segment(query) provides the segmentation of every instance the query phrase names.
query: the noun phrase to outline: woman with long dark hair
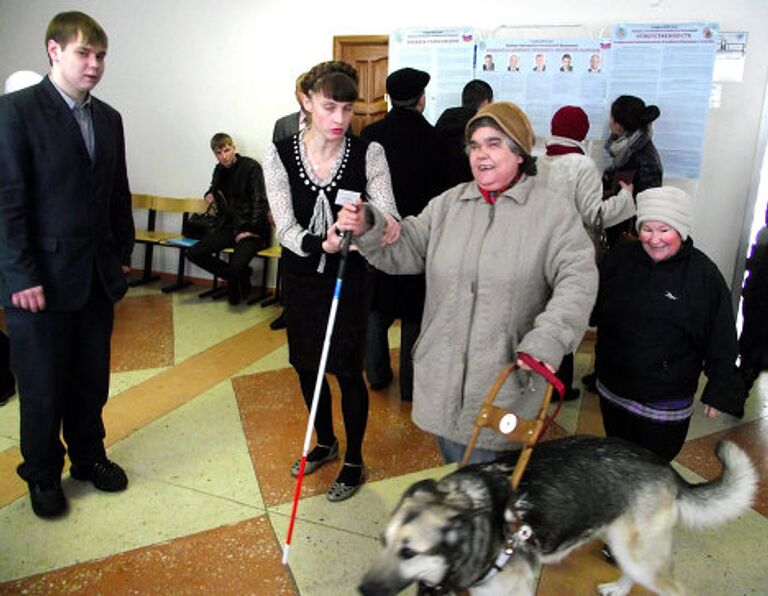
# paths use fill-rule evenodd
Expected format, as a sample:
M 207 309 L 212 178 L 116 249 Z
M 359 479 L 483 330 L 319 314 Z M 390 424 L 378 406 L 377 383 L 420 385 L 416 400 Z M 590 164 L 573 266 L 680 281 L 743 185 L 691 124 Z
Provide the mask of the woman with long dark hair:
M 606 150 L 612 159 L 611 165 L 604 171 L 603 178 L 604 199 L 617 195 L 623 189 L 629 189 L 634 196 L 649 188 L 662 186 L 663 167 L 658 153 L 652 141 L 652 124 L 660 115 L 659 107 L 647 104 L 637 96 L 622 95 L 612 102 L 609 125 L 611 134 L 605 145 Z M 608 229 L 608 242 L 612 245 L 624 234 L 635 234 L 633 217 Z

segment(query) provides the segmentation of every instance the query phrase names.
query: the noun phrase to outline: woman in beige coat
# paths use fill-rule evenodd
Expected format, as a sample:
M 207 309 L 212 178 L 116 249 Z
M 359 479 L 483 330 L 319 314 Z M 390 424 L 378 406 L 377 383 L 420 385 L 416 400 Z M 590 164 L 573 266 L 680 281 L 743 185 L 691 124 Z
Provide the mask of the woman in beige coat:
M 536 140 L 528 118 L 514 103 L 500 102 L 486 105 L 468 122 L 466 136 L 474 181 L 459 185 L 434 198 L 419 216 L 405 218 L 398 242 L 383 246 L 381 239 L 387 221 L 382 213 L 370 204 L 350 204 L 343 207 L 336 225 L 341 231 L 352 231 L 357 248 L 372 265 L 388 273 L 407 274 L 426 272 L 427 291 L 421 335 L 414 348 L 415 375 L 412 417 L 417 426 L 436 435 L 445 462 L 459 461 L 470 436 L 474 421 L 483 400 L 500 371 L 524 351 L 555 371 L 563 355 L 571 352 L 581 340 L 597 291 L 597 276 L 592 245 L 572 204 L 535 184 L 536 163 L 529 153 Z M 499 393 L 496 404 L 528 419 L 536 415 L 546 383 L 522 372 L 512 376 Z M 488 461 L 511 447 L 507 439 L 493 432 L 481 433 L 472 461 Z

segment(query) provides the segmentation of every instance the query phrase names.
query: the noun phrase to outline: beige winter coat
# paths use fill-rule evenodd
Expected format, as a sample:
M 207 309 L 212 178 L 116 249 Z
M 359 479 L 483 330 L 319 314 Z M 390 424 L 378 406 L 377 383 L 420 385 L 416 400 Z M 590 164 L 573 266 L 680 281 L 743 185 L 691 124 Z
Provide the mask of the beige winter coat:
M 586 155 L 576 153 L 554 156 L 544 155 L 537 158 L 538 174 L 536 178 L 537 183 L 572 201 L 581 216 L 584 226 L 588 229 L 594 229 L 597 221 L 598 212 L 601 212 L 603 228 L 607 228 L 635 216 L 635 207 L 632 192 L 623 190 L 603 202 L 603 189 L 601 175 L 593 159 Z
M 414 348 L 414 381 L 413 420 L 421 429 L 466 445 L 478 410 L 498 374 L 522 351 L 555 366 L 579 344 L 597 293 L 597 272 L 594 262 L 594 251 L 573 205 L 543 188 L 535 188 L 535 178 L 525 177 L 499 197 L 493 206 L 484 201 L 475 182 L 463 183 L 434 198 L 419 216 L 404 219 L 399 242 L 382 248 L 379 243 L 385 220 L 374 206 L 366 205 L 367 215 L 375 225 L 355 241 L 368 262 L 385 272 L 403 274 L 426 272 L 427 291 L 421 334 Z M 520 372 L 507 380 L 495 403 L 528 419 L 536 415 L 546 383 L 537 377 L 531 387 L 528 373 Z M 499 450 L 510 448 L 506 438 L 486 430 L 481 434 L 478 447 Z

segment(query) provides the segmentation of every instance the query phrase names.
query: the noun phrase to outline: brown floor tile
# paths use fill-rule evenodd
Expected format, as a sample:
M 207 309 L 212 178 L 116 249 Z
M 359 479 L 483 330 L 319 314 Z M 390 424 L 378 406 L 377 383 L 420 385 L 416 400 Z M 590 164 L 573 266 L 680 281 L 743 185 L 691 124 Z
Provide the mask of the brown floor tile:
M 618 568 L 611 565 L 605 561 L 601 554 L 602 543 L 598 541 L 593 541 L 581 547 L 572 553 L 563 561 L 555 565 L 543 566 L 537 591 L 537 596 L 557 596 L 581 594 L 595 594 L 598 584 L 617 580 L 620 575 Z M 645 596 L 653 594 L 641 587 L 635 586 L 630 592 L 630 596 Z
M 78 565 L 0 585 L 0 594 L 48 595 L 55 594 L 109 595 L 146 594 L 181 595 L 186 594 L 232 594 L 245 595 L 284 594 L 291 595 L 299 593 L 292 579 L 280 562 L 280 549 L 268 518 L 260 517 L 188 536 L 157 545 L 130 551 L 101 560 Z
M 718 441 L 724 439 L 731 440 L 744 449 L 757 467 L 760 478 L 760 482 L 753 509 L 765 516 L 768 516 L 768 459 L 766 455 L 768 451 L 768 418 L 761 418 L 736 427 L 687 442 L 680 454 L 676 457 L 677 462 L 707 479 L 713 478 L 720 474 L 722 467 L 715 455 L 715 446 Z
M 576 434 L 583 434 L 597 436 L 605 436 L 599 402 L 599 397 L 595 394 L 583 390 L 582 396 L 582 400 Z
M 307 420 L 307 410 L 302 399 L 297 376 L 292 368 L 236 378 L 233 382 L 253 464 L 256 471 L 265 505 L 270 506 L 289 501 L 292 497 L 296 482 L 289 472 L 292 463 L 301 456 Z M 436 466 L 441 464 L 433 437 L 415 427 L 410 418 L 411 406 L 381 392 L 371 392 L 368 424 L 364 445 L 364 455 L 368 481 L 376 481 Z M 316 495 L 325 492 L 337 475 L 340 463 L 331 463 L 304 478 L 302 496 Z M 345 442 L 338 387 L 330 376 L 333 396 L 334 424 L 343 451 Z
M 112 339 L 111 371 L 118 372 L 170 366 L 174 364 L 173 304 L 171 295 L 159 293 L 156 295 L 128 297 L 118 303 L 115 310 L 115 323 Z

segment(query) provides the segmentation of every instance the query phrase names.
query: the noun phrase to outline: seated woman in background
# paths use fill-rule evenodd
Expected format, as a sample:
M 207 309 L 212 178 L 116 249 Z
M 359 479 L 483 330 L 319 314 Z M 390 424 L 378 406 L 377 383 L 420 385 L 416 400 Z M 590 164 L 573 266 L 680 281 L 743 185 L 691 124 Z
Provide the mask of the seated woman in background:
M 351 230 L 359 250 L 373 266 L 391 274 L 426 273 L 426 296 L 422 328 L 413 353 L 414 364 L 413 421 L 423 430 L 435 434 L 444 461 L 454 463 L 462 457 L 480 407 L 498 374 L 523 351 L 555 371 L 564 354 L 570 353 L 580 341 L 595 298 L 597 277 L 593 248 L 572 205 L 535 183 L 536 160 L 529 154 L 536 140 L 529 120 L 519 107 L 506 101 L 484 105 L 468 123 L 466 131 L 470 164 L 474 180 L 457 186 L 432 199 L 418 216 L 405 217 L 398 242 L 381 245 L 386 219 L 375 206 L 368 204 L 344 205 L 336 225 L 342 230 Z M 502 386 L 495 404 L 529 419 L 537 415 L 546 383 L 537 376 L 529 386 L 528 372 L 514 375 Z M 482 432 L 470 461 L 490 461 L 512 446 L 505 436 Z
M 652 124 L 660 115 L 660 109 L 654 105 L 646 106 L 642 99 L 634 96 L 622 95 L 612 103 L 609 124 L 611 135 L 604 145 L 613 162 L 603 173 L 603 190 L 605 199 L 624 193 L 637 194 L 649 188 L 662 186 L 663 169 L 659 155 L 652 141 Z M 628 218 L 625 222 L 619 223 L 608 229 L 608 241 L 611 246 L 626 234 L 634 235 L 634 219 Z
M 702 371 L 708 380 L 701 397 L 706 416 L 713 418 L 723 411 L 738 417 L 743 416 L 744 397 L 736 367 L 738 348 L 730 292 L 716 265 L 702 252 L 695 248 L 689 235 L 693 220 L 693 198 L 682 190 L 669 186 L 649 189 L 637 195 L 637 227 L 640 241 L 620 243 L 606 255 L 600 266 L 600 285 L 592 321 L 597 326 L 596 363 L 597 386 L 605 431 L 608 436 L 621 437 L 647 448 L 671 462 L 684 445 L 694 406 L 694 398 Z
M 345 62 L 333 61 L 316 65 L 301 80 L 302 102 L 309 121 L 306 129 L 270 145 L 265 155 L 264 166 L 267 195 L 277 230 L 278 241 L 285 249 L 282 254 L 284 307 L 290 362 L 297 372 L 306 406 L 311 406 L 338 267 L 338 255 L 332 254 L 326 233 L 340 207 L 334 202 L 340 190 L 357 193 L 386 213 L 387 229 L 384 242 L 395 239 L 400 227 L 391 214 L 397 214 L 387 163 L 382 145 L 346 135 L 352 116 L 353 105 L 358 96 L 356 70 Z M 367 320 L 371 295 L 370 277 L 366 263 L 359 254 L 349 253 L 336 323 L 327 363 L 326 371 L 335 375 L 339 383 L 347 444 L 342 469 L 326 495 L 330 501 L 340 501 L 351 497 L 364 481 L 362 446 L 368 415 L 368 394 L 362 373 Z M 315 426 L 317 444 L 307 457 L 305 473 L 312 473 L 322 465 L 338 458 L 339 444 L 333 428 L 331 393 L 327 380 L 323 379 Z M 291 469 L 292 475 L 299 475 L 298 460 Z

